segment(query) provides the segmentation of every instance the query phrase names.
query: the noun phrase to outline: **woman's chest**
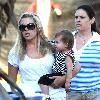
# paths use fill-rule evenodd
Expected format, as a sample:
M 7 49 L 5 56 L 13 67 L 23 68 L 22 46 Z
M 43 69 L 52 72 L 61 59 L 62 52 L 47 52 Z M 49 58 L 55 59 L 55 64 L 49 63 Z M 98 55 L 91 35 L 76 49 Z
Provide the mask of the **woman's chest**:
M 47 69 L 51 69 L 51 67 L 53 64 L 54 58 L 50 56 L 51 57 L 45 57 L 37 59 L 33 59 L 28 57 L 29 56 L 25 56 L 25 59 L 19 63 L 19 66 L 20 70 L 30 71 L 28 70 L 37 71 L 44 69 L 42 70 L 46 69 L 49 70 Z M 48 59 L 49 59 L 49 60 L 48 61 Z
M 91 45 L 88 45 L 83 49 L 82 50 L 80 54 L 81 55 L 77 55 L 80 56 L 79 58 L 79 62 L 83 65 L 81 66 L 86 66 L 98 68 L 99 67 L 100 69 L 100 48 L 99 50 L 98 45 L 93 44 L 95 43 L 92 44 L 91 42 Z
M 75 38 L 74 44 L 75 42 L 76 46 L 76 49 L 79 50 L 85 46 L 87 44 L 88 40 L 86 41 L 85 41 L 80 38 Z

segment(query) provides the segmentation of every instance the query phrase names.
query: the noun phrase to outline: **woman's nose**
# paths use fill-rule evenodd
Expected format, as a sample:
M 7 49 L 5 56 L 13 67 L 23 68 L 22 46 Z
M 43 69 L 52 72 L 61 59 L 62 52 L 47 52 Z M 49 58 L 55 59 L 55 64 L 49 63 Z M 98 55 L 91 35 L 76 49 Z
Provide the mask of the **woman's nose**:
M 80 22 L 80 17 L 79 17 L 75 20 L 78 22 Z
M 29 30 L 27 29 L 29 28 L 25 27 L 25 31 Z

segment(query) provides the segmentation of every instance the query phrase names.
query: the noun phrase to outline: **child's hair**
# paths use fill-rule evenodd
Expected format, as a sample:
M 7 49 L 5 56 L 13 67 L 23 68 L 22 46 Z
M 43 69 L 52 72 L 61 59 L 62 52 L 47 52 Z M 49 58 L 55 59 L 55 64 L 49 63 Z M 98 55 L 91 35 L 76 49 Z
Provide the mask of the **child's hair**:
M 66 29 L 67 30 L 63 30 L 55 34 L 55 38 L 58 38 L 56 37 L 61 36 L 61 39 L 64 44 L 68 45 L 67 48 L 68 49 L 72 49 L 74 44 L 74 37 L 71 31 L 70 31 Z

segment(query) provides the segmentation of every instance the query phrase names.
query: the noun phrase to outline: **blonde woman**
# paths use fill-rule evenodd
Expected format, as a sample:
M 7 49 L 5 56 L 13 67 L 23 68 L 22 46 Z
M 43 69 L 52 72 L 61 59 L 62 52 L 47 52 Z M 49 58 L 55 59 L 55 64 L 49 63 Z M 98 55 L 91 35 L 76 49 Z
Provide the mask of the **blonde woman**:
M 19 33 L 18 38 L 15 44 L 11 50 L 10 51 L 8 57 L 8 75 L 16 82 L 18 71 L 20 72 L 21 80 L 22 83 L 27 85 L 31 87 L 35 92 L 37 91 L 41 91 L 41 89 L 39 85 L 38 86 L 38 81 L 41 76 L 47 74 L 47 73 L 51 73 L 51 69 L 54 61 L 53 53 L 52 55 L 53 47 L 48 43 L 48 39 L 44 36 L 43 28 L 40 21 L 39 17 L 35 14 L 30 12 L 26 12 L 21 15 L 21 16 L 18 23 Z M 51 87 L 49 89 L 49 93 L 51 100 L 65 100 L 66 98 L 66 93 L 64 88 L 61 88 L 55 89 Z

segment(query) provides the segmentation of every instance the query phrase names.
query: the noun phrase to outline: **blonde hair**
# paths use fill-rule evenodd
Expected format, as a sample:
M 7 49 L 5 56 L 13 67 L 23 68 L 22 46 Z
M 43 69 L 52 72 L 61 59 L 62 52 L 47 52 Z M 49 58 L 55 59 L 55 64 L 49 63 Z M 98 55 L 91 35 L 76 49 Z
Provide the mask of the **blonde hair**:
M 36 14 L 32 12 L 27 12 L 23 13 L 20 17 L 18 22 L 18 26 L 19 26 L 22 18 L 26 18 L 29 17 L 33 18 L 34 23 L 37 30 L 37 35 L 38 39 L 37 43 L 38 41 L 38 47 L 37 45 L 38 49 L 38 52 L 41 52 L 42 55 L 45 55 L 48 51 L 52 51 L 52 47 L 48 41 L 47 37 L 44 35 L 44 31 L 40 20 L 37 14 Z M 25 58 L 24 57 L 26 53 L 26 40 L 23 38 L 22 33 L 21 35 L 19 30 L 18 39 L 16 40 L 15 47 L 16 53 L 17 55 L 21 60 Z

